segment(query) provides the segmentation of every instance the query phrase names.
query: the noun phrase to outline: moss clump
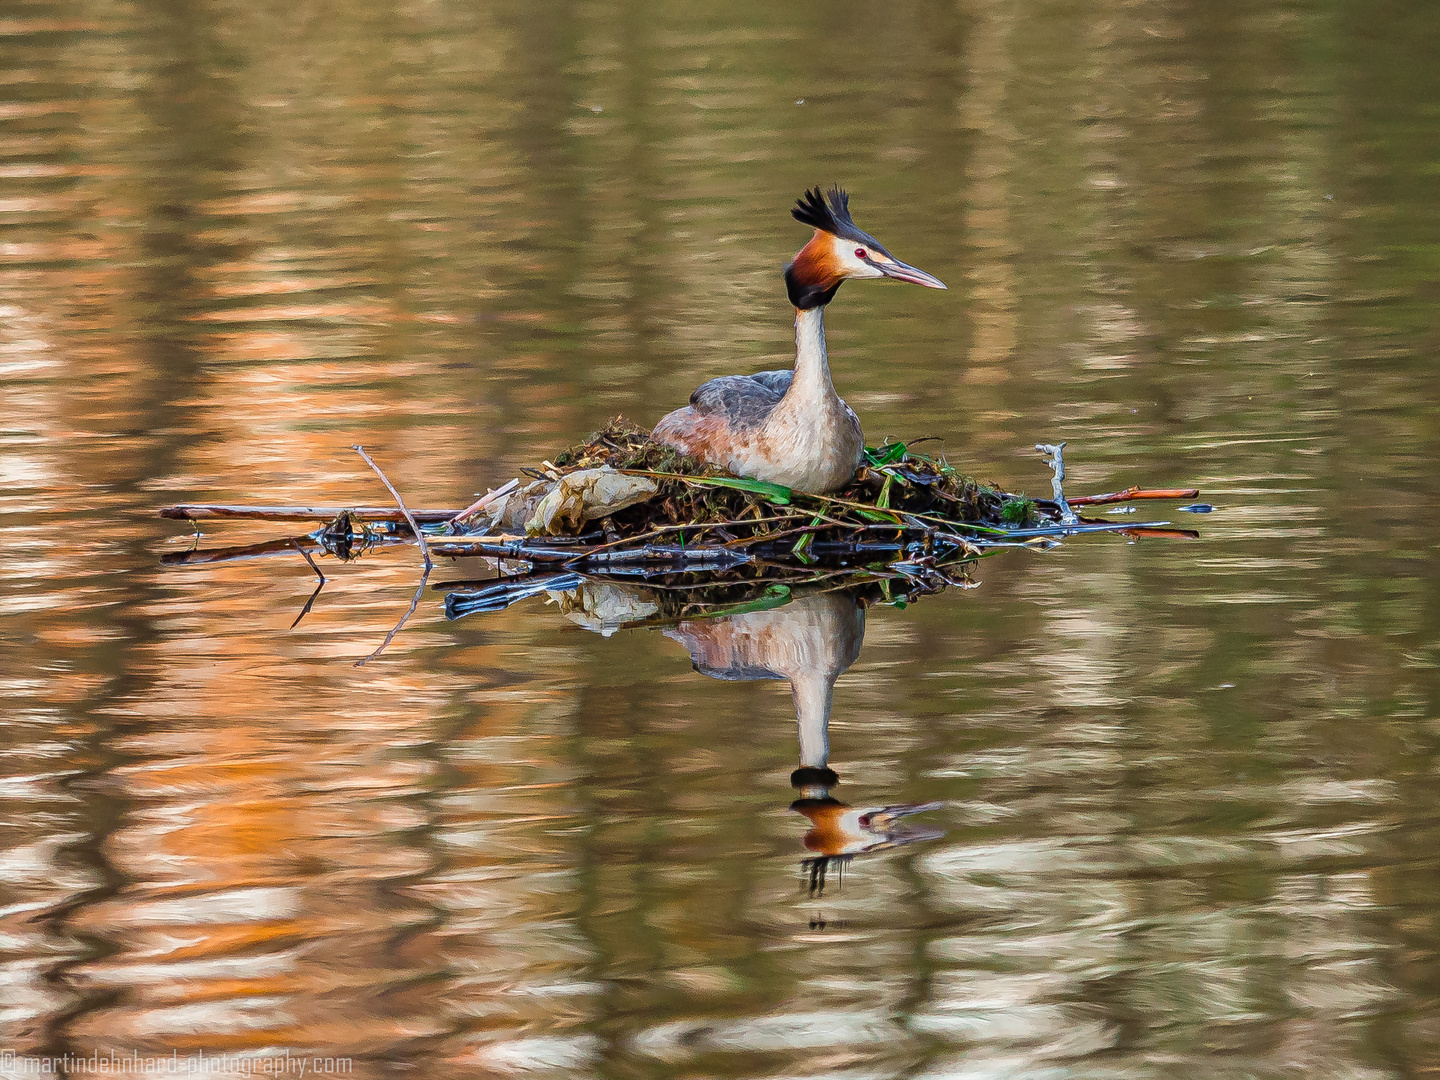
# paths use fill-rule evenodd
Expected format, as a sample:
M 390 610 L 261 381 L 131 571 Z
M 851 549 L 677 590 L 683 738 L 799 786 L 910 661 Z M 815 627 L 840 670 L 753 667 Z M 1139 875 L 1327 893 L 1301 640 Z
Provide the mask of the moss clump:
M 1000 504 L 999 515 L 1000 522 L 1010 526 L 1021 527 L 1029 525 L 1035 516 L 1036 506 L 1034 500 L 1024 496 L 1012 496 L 1007 498 Z
M 617 418 L 579 444 L 567 448 L 551 459 L 556 466 L 567 471 L 608 465 L 613 468 L 663 472 L 697 476 L 722 474 L 720 470 L 673 448 L 654 441 L 649 432 L 621 418 Z

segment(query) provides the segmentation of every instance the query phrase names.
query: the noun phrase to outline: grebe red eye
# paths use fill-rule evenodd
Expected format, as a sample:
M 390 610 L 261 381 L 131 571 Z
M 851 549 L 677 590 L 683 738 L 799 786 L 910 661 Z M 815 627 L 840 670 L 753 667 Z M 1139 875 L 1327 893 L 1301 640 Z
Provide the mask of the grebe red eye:
M 857 258 L 863 259 L 867 258 L 867 251 L 863 248 L 857 248 L 854 253 Z

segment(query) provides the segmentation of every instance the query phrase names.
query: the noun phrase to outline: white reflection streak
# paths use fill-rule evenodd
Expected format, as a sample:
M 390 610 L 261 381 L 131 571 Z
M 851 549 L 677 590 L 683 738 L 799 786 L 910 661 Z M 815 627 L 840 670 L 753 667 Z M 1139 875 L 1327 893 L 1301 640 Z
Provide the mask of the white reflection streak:
M 633 1044 L 638 1052 L 663 1060 L 680 1060 L 710 1051 L 761 1053 L 798 1049 L 850 1048 L 867 1045 L 884 1045 L 906 1039 L 905 1029 L 885 1013 L 854 1010 L 836 1010 L 828 1012 L 789 1013 L 734 1021 L 717 1022 L 689 1020 L 659 1025 L 637 1035 Z

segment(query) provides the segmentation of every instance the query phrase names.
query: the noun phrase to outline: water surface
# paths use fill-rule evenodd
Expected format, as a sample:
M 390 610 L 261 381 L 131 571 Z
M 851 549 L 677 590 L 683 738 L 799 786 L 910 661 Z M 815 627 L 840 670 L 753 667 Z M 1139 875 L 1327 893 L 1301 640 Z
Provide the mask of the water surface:
M 1437 511 L 1440 77 L 1432 56 L 1440 15 L 1428 5 L 1071 3 L 761 4 L 156 3 L 13 1 L 0 17 L 0 691 L 6 721 L 0 771 L 0 1045 L 17 1053 L 278 1054 L 349 1058 L 351 1075 L 635 1077 L 1410 1077 L 1440 1068 Z M 827 316 L 835 379 L 872 438 L 937 436 L 951 460 L 1012 490 L 1048 490 L 1033 443 L 1068 439 L 1072 492 L 1194 483 L 1217 508 L 1188 544 L 1097 538 L 986 560 L 969 589 L 899 608 L 868 602 L 862 628 L 811 635 L 835 675 L 826 796 L 790 787 L 801 753 L 788 683 L 697 674 L 682 631 L 589 632 L 542 600 L 449 624 L 433 595 L 379 660 L 355 669 L 406 608 L 419 571 L 413 550 L 379 553 L 342 568 L 293 632 L 315 577 L 298 557 L 165 570 L 158 559 L 193 542 L 153 508 L 178 501 L 383 503 L 386 493 L 349 446 L 364 442 L 413 505 L 455 506 L 620 414 L 651 422 L 711 375 L 787 364 L 793 336 L 778 269 L 806 237 L 784 210 L 807 184 L 846 183 L 858 223 L 951 290 L 848 284 Z M 859 854 L 812 889 L 817 822 L 790 807 L 798 795 L 867 808 L 940 804 L 903 821 L 926 835 Z M 223 525 L 206 542 L 267 535 Z

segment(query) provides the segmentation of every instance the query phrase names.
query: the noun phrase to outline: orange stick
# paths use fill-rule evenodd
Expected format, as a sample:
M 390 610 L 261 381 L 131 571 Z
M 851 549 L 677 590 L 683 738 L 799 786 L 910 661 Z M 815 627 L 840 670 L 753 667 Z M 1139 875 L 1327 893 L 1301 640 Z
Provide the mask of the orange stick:
M 1123 491 L 1097 495 L 1072 498 L 1067 500 L 1071 506 L 1094 505 L 1128 501 L 1136 499 L 1185 499 L 1194 498 L 1199 495 L 1199 489 L 1194 488 L 1180 489 L 1142 489 L 1136 485 Z

